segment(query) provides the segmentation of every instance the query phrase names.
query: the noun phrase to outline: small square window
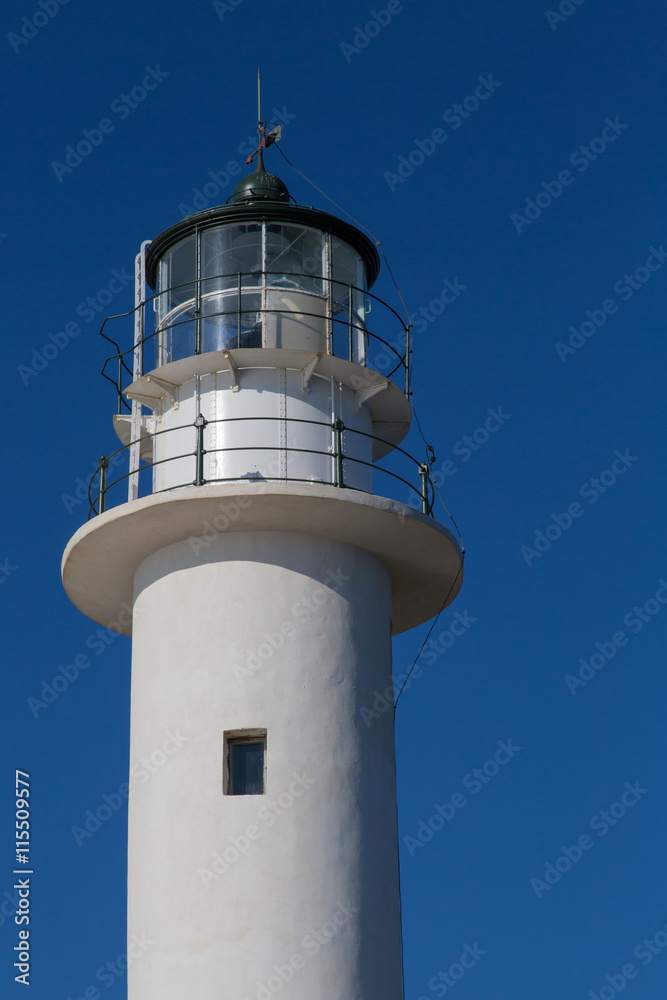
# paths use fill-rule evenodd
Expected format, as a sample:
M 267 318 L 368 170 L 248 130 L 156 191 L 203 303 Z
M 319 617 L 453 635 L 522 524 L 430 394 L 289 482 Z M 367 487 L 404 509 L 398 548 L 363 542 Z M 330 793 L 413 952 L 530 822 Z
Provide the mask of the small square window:
M 256 795 L 265 793 L 266 755 L 266 730 L 246 730 L 225 733 L 225 794 L 234 795 Z

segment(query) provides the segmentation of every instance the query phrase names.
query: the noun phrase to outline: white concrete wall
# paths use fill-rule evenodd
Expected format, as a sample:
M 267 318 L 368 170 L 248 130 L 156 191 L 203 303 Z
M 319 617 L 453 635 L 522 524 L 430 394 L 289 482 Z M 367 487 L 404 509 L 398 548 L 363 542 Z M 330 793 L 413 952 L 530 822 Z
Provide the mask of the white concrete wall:
M 279 995 L 294 1000 L 401 1000 L 401 975 L 393 711 L 387 711 L 367 727 L 360 713 L 391 681 L 391 589 L 388 571 L 377 558 L 353 546 L 301 534 L 251 532 L 214 536 L 210 546 L 196 554 L 189 541 L 178 542 L 148 557 L 136 572 L 132 680 L 131 763 L 154 753 L 173 734 L 164 761 L 148 779 L 134 780 L 130 799 L 128 937 L 145 935 L 150 944 L 129 970 L 128 1000 L 264 1000 Z M 268 732 L 267 789 L 265 796 L 223 796 L 223 732 L 260 727 Z

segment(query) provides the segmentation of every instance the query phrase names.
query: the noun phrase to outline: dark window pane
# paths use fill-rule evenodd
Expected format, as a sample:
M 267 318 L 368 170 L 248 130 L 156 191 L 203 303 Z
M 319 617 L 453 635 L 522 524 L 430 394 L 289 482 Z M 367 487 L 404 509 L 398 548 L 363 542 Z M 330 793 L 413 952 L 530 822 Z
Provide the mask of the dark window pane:
M 241 295 L 240 312 L 238 306 L 238 296 L 235 292 L 210 295 L 202 301 L 203 327 L 203 352 L 222 350 L 229 348 L 262 348 L 261 297 L 259 292 L 244 291 Z
M 245 741 L 230 744 L 230 788 L 231 794 L 264 794 L 264 741 L 253 742 Z

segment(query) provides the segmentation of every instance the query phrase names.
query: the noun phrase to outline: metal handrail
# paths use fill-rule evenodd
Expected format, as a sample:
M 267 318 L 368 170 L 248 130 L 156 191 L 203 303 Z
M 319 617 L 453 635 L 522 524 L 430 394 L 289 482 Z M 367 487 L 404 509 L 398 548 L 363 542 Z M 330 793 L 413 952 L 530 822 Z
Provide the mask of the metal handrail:
M 335 473 L 333 481 L 324 483 L 338 488 L 350 488 L 365 492 L 358 487 L 346 486 L 343 473 L 343 462 L 352 462 L 373 468 L 403 483 L 410 489 L 415 489 L 421 500 L 422 512 L 432 516 L 435 492 L 428 467 L 406 451 L 383 438 L 345 426 L 341 419 L 337 418 L 331 422 L 302 418 L 287 418 L 276 416 L 224 417 L 208 421 L 200 414 L 195 421 L 155 432 L 151 438 L 192 427 L 196 432 L 196 445 L 193 451 L 150 462 L 138 470 L 131 470 L 108 483 L 106 473 L 113 458 L 146 439 L 131 441 L 108 456 L 102 456 L 89 484 L 88 495 L 90 507 L 88 519 L 106 511 L 108 492 L 129 477 L 167 463 L 192 457 L 195 463 L 195 479 L 158 490 L 151 490 L 151 495 L 189 486 L 200 486 L 209 483 L 236 482 L 249 482 L 248 478 L 231 477 L 227 478 L 218 477 L 206 480 L 203 474 L 204 455 L 236 451 L 274 451 L 301 452 L 333 458 Z M 254 420 L 310 424 L 330 428 L 332 432 L 332 449 L 327 451 L 281 445 L 252 445 L 234 446 L 206 449 L 204 439 L 205 428 L 209 425 Z M 417 488 L 412 482 L 390 470 L 347 454 L 343 451 L 342 436 L 344 432 L 355 434 L 389 445 L 418 466 L 421 485 Z M 312 482 L 296 477 L 262 477 L 262 481 L 291 482 Z M 93 485 L 99 474 L 100 481 L 97 495 L 92 495 Z
M 338 279 L 295 272 L 254 271 L 238 272 L 216 275 L 198 276 L 155 293 L 128 311 L 108 317 L 102 323 L 100 334 L 116 348 L 116 353 L 105 360 L 101 374 L 115 386 L 118 399 L 118 413 L 129 407 L 122 393 L 123 370 L 133 378 L 133 372 L 124 359 L 139 349 L 141 360 L 140 374 L 144 374 L 144 349 L 147 342 L 182 325 L 194 323 L 197 331 L 202 318 L 206 321 L 223 316 L 237 316 L 239 342 L 241 331 L 241 316 L 245 313 L 283 315 L 290 315 L 291 310 L 262 308 L 242 309 L 242 294 L 267 288 L 279 291 L 281 286 L 269 283 L 271 279 L 278 280 L 282 277 L 295 277 L 329 284 L 328 293 L 323 288 L 321 296 L 306 289 L 283 289 L 315 297 L 325 297 L 327 301 L 331 301 L 331 286 L 337 285 L 346 290 L 349 305 L 347 318 L 341 318 L 329 313 L 324 317 L 319 314 L 299 311 L 300 315 L 346 326 L 349 330 L 348 356 L 352 361 L 352 330 L 359 331 L 381 344 L 396 356 L 397 362 L 386 377 L 390 378 L 402 367 L 406 376 L 406 389 L 409 385 L 410 352 L 409 347 L 409 329 L 393 307 L 365 289 Z M 196 294 L 178 306 L 196 309 L 193 315 L 170 324 L 161 323 L 152 333 L 146 334 L 122 352 L 118 343 L 103 331 L 111 320 L 127 318 L 162 297 L 184 288 L 192 288 Z M 401 355 L 392 344 L 368 328 L 365 322 L 351 310 L 354 292 L 380 304 L 396 318 L 406 339 L 406 351 Z M 202 316 L 198 304 L 202 301 L 201 283 L 219 281 L 237 278 L 237 288 L 218 288 L 203 294 L 204 300 L 217 296 L 236 297 L 236 308 L 222 310 Z M 107 375 L 107 366 L 113 361 L 119 362 L 116 380 Z M 261 279 L 259 284 L 244 284 L 242 278 Z M 333 354 L 332 338 L 327 337 L 327 353 Z M 200 346 L 195 335 L 195 352 Z M 179 307 L 175 307 L 166 318 L 173 314 Z M 362 363 L 367 367 L 367 358 Z

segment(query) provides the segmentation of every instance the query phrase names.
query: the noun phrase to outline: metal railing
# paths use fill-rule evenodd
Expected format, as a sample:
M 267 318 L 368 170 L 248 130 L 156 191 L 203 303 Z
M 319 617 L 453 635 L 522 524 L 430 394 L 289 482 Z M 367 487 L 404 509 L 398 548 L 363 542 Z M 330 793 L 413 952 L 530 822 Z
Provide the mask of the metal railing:
M 402 483 L 418 498 L 423 513 L 433 516 L 435 490 L 427 464 L 416 459 L 405 450 L 375 435 L 347 427 L 339 417 L 332 422 L 303 419 L 266 416 L 222 418 L 207 421 L 200 413 L 194 422 L 158 431 L 150 435 L 151 439 L 193 427 L 193 447 L 191 451 L 146 463 L 137 471 L 128 471 L 109 482 L 109 469 L 129 457 L 129 450 L 138 441 L 132 441 L 108 455 L 102 455 L 89 484 L 88 497 L 90 507 L 88 519 L 104 512 L 109 506 L 109 492 L 134 476 L 139 478 L 144 485 L 149 469 L 151 474 L 151 488 L 143 491 L 143 496 L 156 494 L 191 486 L 196 487 L 218 483 L 277 482 L 296 482 L 345 488 L 358 489 L 362 492 L 372 492 L 350 485 L 345 480 L 345 463 L 357 463 Z M 247 475 L 243 476 L 205 478 L 205 456 L 235 451 L 273 451 L 279 453 L 304 453 L 322 456 L 332 460 L 332 481 L 281 476 Z M 331 447 L 327 450 L 298 447 L 286 444 L 268 445 L 263 444 L 206 448 L 206 428 L 213 425 L 256 420 L 315 425 L 331 429 Z M 393 471 L 345 453 L 343 446 L 343 433 L 390 445 L 392 449 L 417 468 L 419 484 Z M 153 472 L 158 466 L 188 459 L 192 461 L 192 478 L 161 489 L 154 489 Z M 112 506 L 124 501 L 116 500 Z
M 373 368 L 373 359 L 368 356 L 369 343 L 377 344 L 381 352 L 388 352 L 395 364 L 385 377 L 390 378 L 400 371 L 404 377 L 405 393 L 409 396 L 410 377 L 411 329 L 391 306 L 364 289 L 329 278 L 297 273 L 258 271 L 215 275 L 191 279 L 178 285 L 163 289 L 141 302 L 132 310 L 106 318 L 99 332 L 117 351 L 105 360 L 101 373 L 116 389 L 119 413 L 131 408 L 123 396 L 123 384 L 159 366 L 146 363 L 146 345 L 163 344 L 178 333 L 179 328 L 191 328 L 188 347 L 183 357 L 207 352 L 207 339 L 211 339 L 210 327 L 216 321 L 230 320 L 227 331 L 236 327 L 236 344 L 232 334 L 224 349 L 235 349 L 249 345 L 251 333 L 260 341 L 251 346 L 266 346 L 266 317 L 271 316 L 296 316 L 324 324 L 326 330 L 324 344 L 327 354 L 343 358 Z M 104 331 L 108 322 L 133 317 L 140 310 L 142 331 L 146 331 L 146 307 L 186 289 L 193 290 L 184 301 L 176 304 L 152 333 L 144 333 L 126 350 Z M 325 306 L 325 313 L 300 309 L 243 305 L 250 296 L 282 292 L 313 298 Z M 392 343 L 369 328 L 365 309 L 363 318 L 354 311 L 353 302 L 371 300 L 388 312 L 398 324 L 398 334 Z M 232 307 L 206 311 L 215 299 L 236 299 Z M 202 292 L 202 287 L 234 279 L 237 287 L 219 288 Z M 260 329 L 248 329 L 244 316 L 261 316 Z M 286 287 L 278 282 L 298 278 L 312 287 Z M 161 348 L 159 364 L 166 363 L 167 351 Z M 139 365 L 126 363 L 138 352 Z M 112 365 L 116 368 L 115 377 L 109 375 L 107 369 Z M 311 290 L 316 281 L 321 284 L 321 291 Z M 356 346 L 361 339 L 363 351 Z

